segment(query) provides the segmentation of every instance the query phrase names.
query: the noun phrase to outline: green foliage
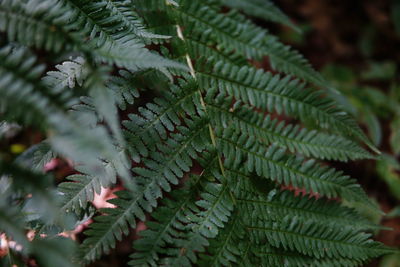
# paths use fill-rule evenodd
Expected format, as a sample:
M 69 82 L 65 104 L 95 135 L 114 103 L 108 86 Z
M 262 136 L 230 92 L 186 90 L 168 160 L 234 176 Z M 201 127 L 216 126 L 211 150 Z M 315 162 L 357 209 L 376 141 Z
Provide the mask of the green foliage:
M 223 0 L 222 3 L 230 7 L 235 8 L 242 10 L 247 14 L 261 19 L 268 20 L 279 23 L 289 26 L 297 31 L 300 31 L 298 27 L 292 23 L 288 17 L 278 8 L 276 7 L 272 1 L 252 0 L 248 1 L 232 0 L 231 1 L 227 0 Z
M 381 244 L 372 240 L 369 231 L 381 228 L 370 222 L 355 210 L 347 207 L 346 203 L 375 206 L 355 180 L 322 160 L 346 161 L 375 158 L 377 150 L 350 115 L 330 97 L 331 87 L 303 56 L 240 13 L 237 8 L 248 14 L 295 27 L 281 11 L 268 1 L 118 0 L 0 0 L 0 144 L 12 142 L 11 125 L 18 125 L 20 131 L 37 131 L 44 137 L 19 156 L 10 152 L 0 153 L 0 180 L 1 186 L 0 229 L 24 248 L 11 253 L 25 257 L 33 257 L 44 266 L 68 266 L 88 264 L 113 249 L 122 238 L 144 223 L 147 227 L 134 242 L 130 266 L 231 266 L 358 266 L 372 258 L 392 252 Z M 44 168 L 55 157 L 71 161 L 75 172 L 56 185 Z M 77 251 L 64 241 L 55 239 L 58 234 L 71 229 L 94 216 Z M 95 211 L 91 203 L 103 188 L 112 188 L 117 184 L 123 186 L 114 199 L 108 200 L 116 208 L 102 208 Z M 276 73 L 254 67 L 249 63 L 267 59 Z M 29 243 L 24 234 L 25 229 L 36 230 L 34 240 Z M 291 191 L 304 191 L 302 196 Z

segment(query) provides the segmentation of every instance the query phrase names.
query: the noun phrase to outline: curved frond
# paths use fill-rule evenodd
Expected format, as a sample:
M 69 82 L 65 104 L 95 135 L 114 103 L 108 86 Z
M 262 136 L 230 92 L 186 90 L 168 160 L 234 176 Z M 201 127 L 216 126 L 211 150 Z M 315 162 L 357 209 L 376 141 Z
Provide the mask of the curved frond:
M 239 134 L 232 130 L 228 129 L 217 133 L 218 144 L 225 157 L 225 164 L 230 167 L 235 168 L 240 167 L 245 162 L 246 168 L 249 172 L 253 172 L 262 177 L 275 181 L 283 185 L 306 189 L 308 193 L 313 193 L 330 198 L 340 197 L 348 200 L 352 200 L 370 203 L 364 191 L 360 187 L 355 180 L 332 168 L 318 164 L 315 160 L 305 160 L 301 156 L 288 155 L 285 150 L 273 145 L 268 148 L 258 145 L 256 139 L 243 134 Z
M 331 267 L 329 266 L 347 267 L 360 266 L 360 261 L 351 259 L 337 257 L 332 259 L 317 259 L 294 252 L 287 252 L 264 244 L 264 245 L 257 247 L 252 249 L 252 256 L 253 264 L 258 264 L 262 266 L 278 266 L 282 264 L 286 266 L 301 267 Z
M 288 17 L 270 0 L 222 0 L 223 4 L 233 8 L 239 9 L 251 16 L 283 24 L 288 26 L 297 31 L 300 31 L 300 29 L 292 23 Z
M 216 95 L 209 93 L 206 99 L 208 107 L 208 114 L 212 119 L 214 125 L 221 125 L 224 127 L 231 127 L 239 129 L 248 135 L 256 138 L 261 142 L 267 145 L 274 143 L 287 149 L 292 153 L 297 152 L 305 156 L 329 160 L 339 160 L 343 161 L 370 158 L 373 156 L 354 142 L 341 136 L 329 134 L 315 130 L 308 130 L 297 124 L 286 124 L 284 120 L 277 119 L 273 119 L 271 115 L 265 116 L 263 113 L 255 112 L 251 106 L 238 102 L 233 105 L 234 101 L 232 96 L 227 96 L 223 93 Z
M 232 172 L 231 170 L 230 175 L 237 178 L 236 193 L 237 202 L 240 204 L 241 213 L 246 214 L 245 218 L 257 218 L 263 220 L 280 220 L 287 216 L 296 217 L 302 220 L 312 220 L 321 223 L 328 224 L 335 220 L 336 227 L 348 227 L 352 228 L 356 231 L 379 229 L 380 227 L 369 222 L 366 218 L 361 216 L 354 210 L 346 207 L 334 200 L 329 200 L 325 198 L 307 198 L 300 196 L 295 196 L 294 192 L 286 191 L 282 191 L 275 188 L 275 186 L 271 187 L 270 191 L 261 191 L 254 187 L 260 186 L 263 181 L 258 179 L 250 174 L 246 175 L 240 172 Z
M 297 217 L 288 218 L 289 216 L 280 221 L 255 221 L 247 227 L 252 233 L 250 236 L 257 244 L 261 244 L 267 242 L 272 246 L 292 251 L 296 251 L 304 255 L 311 256 L 318 259 L 325 258 L 346 258 L 360 262 L 364 261 L 372 257 L 375 257 L 390 253 L 392 250 L 385 248 L 382 244 L 369 240 L 370 234 L 362 233 L 354 233 L 351 228 L 335 228 L 328 225 L 319 224 L 312 221 L 299 221 Z

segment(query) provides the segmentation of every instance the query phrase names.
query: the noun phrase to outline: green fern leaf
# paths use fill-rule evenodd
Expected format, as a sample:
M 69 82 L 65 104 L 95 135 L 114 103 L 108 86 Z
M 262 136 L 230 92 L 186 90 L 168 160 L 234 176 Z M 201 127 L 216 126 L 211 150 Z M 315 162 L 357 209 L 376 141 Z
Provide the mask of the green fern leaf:
M 256 138 L 266 145 L 276 143 L 283 147 L 287 148 L 292 153 L 296 152 L 301 153 L 306 156 L 330 160 L 337 160 L 346 161 L 351 158 L 353 160 L 373 157 L 369 153 L 352 141 L 337 135 L 331 135 L 314 130 L 310 131 L 298 125 L 291 124 L 287 124 L 282 120 L 274 119 L 269 115 L 265 116 L 261 113 L 255 113 L 251 106 L 243 104 L 239 101 L 232 107 L 231 103 L 234 101 L 234 97 L 228 97 L 221 93 L 216 96 L 210 91 L 206 97 L 206 101 L 209 109 L 208 113 L 215 125 L 221 125 L 224 127 L 230 127 L 239 128 L 248 135 Z
M 302 254 L 314 257 L 318 259 L 326 257 L 331 258 L 346 258 L 358 261 L 364 261 L 372 257 L 380 256 L 391 252 L 391 250 L 383 247 L 381 244 L 369 240 L 370 235 L 363 233 L 355 233 L 349 228 L 342 228 L 336 229 L 329 225 L 323 225 L 310 221 L 303 222 L 299 221 L 297 217 L 286 217 L 281 221 L 272 222 L 264 221 L 256 221 L 249 225 L 248 229 L 256 234 L 251 234 L 250 237 L 257 243 L 269 242 L 272 246 L 298 252 Z
M 225 163 L 228 167 L 235 168 L 239 168 L 244 161 L 248 172 L 253 172 L 260 176 L 276 181 L 287 186 L 293 186 L 297 188 L 304 188 L 309 193 L 314 193 L 331 198 L 340 197 L 345 199 L 363 202 L 370 202 L 365 194 L 355 180 L 331 168 L 320 165 L 313 160 L 304 161 L 303 157 L 287 155 L 285 151 L 274 145 L 268 148 L 258 145 L 256 140 L 244 134 L 238 134 L 233 131 L 228 129 L 217 133 L 219 143 L 219 147 L 225 156 Z
M 222 3 L 230 7 L 242 10 L 247 14 L 261 19 L 268 20 L 286 25 L 299 32 L 301 30 L 293 24 L 290 20 L 279 8 L 275 6 L 273 2 L 268 0 L 264 1 L 265 0 L 245 0 L 247 1 L 239 0 L 222 0 Z
M 325 97 L 321 97 L 324 92 L 307 89 L 297 81 L 292 79 L 288 76 L 281 79 L 279 75 L 273 75 L 254 68 L 245 66 L 239 67 L 222 62 L 217 62 L 212 71 L 200 73 L 200 84 L 202 88 L 217 88 L 222 92 L 255 107 L 271 112 L 275 111 L 279 114 L 283 114 L 294 116 L 307 123 L 312 115 L 315 124 L 322 128 L 326 128 L 331 129 L 340 134 L 345 131 L 347 135 L 355 137 L 367 143 L 371 148 L 376 149 L 357 125 L 355 121 L 345 112 L 337 108 L 335 102 Z

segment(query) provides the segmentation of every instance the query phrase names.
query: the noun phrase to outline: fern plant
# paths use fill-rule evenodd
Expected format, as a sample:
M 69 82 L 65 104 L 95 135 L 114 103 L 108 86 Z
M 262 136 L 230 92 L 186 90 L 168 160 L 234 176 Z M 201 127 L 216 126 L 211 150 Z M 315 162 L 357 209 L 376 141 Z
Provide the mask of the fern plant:
M 20 154 L 11 149 L 0 154 L 1 188 L 0 230 L 22 246 L 11 248 L 8 264 L 31 256 L 43 266 L 73 266 L 89 264 L 107 253 L 140 222 L 145 222 L 146 228 L 134 242 L 129 266 L 358 266 L 372 258 L 391 253 L 391 249 L 371 239 L 371 232 L 379 228 L 347 205 L 357 203 L 378 209 L 355 180 L 322 160 L 345 161 L 375 158 L 379 152 L 353 120 L 337 103 L 325 95 L 333 89 L 301 54 L 280 42 L 275 36 L 252 22 L 245 14 L 296 27 L 272 2 L 258 0 L 242 1 L 202 0 L 0 0 L 0 96 L 1 127 L 8 130 L 12 125 L 40 132 L 46 138 Z M 55 157 L 71 160 L 76 171 L 57 186 L 43 167 Z M 91 202 L 101 189 L 112 187 L 119 182 L 126 188 L 115 193 L 116 197 L 108 201 L 116 207 L 95 210 Z M 72 244 L 58 235 L 94 217 L 81 244 Z M 271 70 L 257 69 L 253 63 L 268 58 Z M 2 143 L 12 144 L 12 135 L 1 134 Z M 32 242 L 24 235 L 27 228 L 35 231 Z

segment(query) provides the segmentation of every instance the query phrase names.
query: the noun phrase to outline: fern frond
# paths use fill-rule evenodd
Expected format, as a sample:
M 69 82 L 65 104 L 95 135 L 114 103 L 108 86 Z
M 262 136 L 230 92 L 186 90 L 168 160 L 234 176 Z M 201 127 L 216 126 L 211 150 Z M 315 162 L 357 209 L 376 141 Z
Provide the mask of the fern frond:
M 19 253 L 26 257 L 32 255 L 37 259 L 39 264 L 46 267 L 56 266 L 73 267 L 74 265 L 71 260 L 70 255 L 72 255 L 76 247 L 73 241 L 65 238 L 37 239 L 30 241 L 26 236 L 25 229 L 28 225 L 24 225 L 23 220 L 21 220 L 21 215 L 23 211 L 20 206 L 16 207 L 16 205 L 10 201 L 11 192 L 7 191 L 3 186 L 1 189 L 0 204 L 0 228 L 3 234 L 7 234 L 7 238 L 11 239 L 21 246 L 18 252 Z M 1 262 L 7 265 L 16 262 L 3 260 Z M 4 186 L 5 179 L 3 176 L 0 180 L 1 185 Z
M 241 67 L 235 66 L 222 61 L 215 63 L 212 71 L 199 73 L 199 80 L 201 88 L 216 88 L 221 92 L 234 97 L 248 104 L 269 112 L 275 111 L 279 114 L 284 114 L 298 118 L 306 123 L 310 123 L 310 118 L 313 118 L 313 124 L 317 124 L 321 128 L 331 129 L 340 134 L 346 133 L 367 143 L 371 148 L 376 149 L 368 139 L 353 119 L 344 111 L 336 107 L 336 103 L 332 100 L 323 96 L 323 92 L 319 90 L 315 91 L 310 89 L 305 89 L 303 85 L 287 76 L 282 78 L 278 75 L 272 75 L 271 73 L 245 66 Z
M 236 191 L 235 195 L 238 203 L 240 203 L 241 212 L 246 215 L 245 218 L 257 218 L 263 220 L 279 220 L 287 216 L 297 217 L 302 220 L 312 220 L 321 223 L 328 224 L 335 220 L 336 227 L 348 227 L 352 228 L 356 231 L 379 229 L 380 227 L 371 223 L 365 218 L 361 216 L 354 210 L 343 206 L 337 202 L 332 200 L 328 200 L 324 198 L 319 199 L 296 196 L 293 192 L 287 191 L 281 191 L 272 186 L 269 192 L 258 190 L 254 187 L 261 185 L 259 183 L 264 181 L 259 181 L 253 176 L 240 173 L 230 172 L 231 176 L 237 179 Z
M 251 16 L 279 23 L 286 25 L 290 27 L 298 32 L 301 30 L 292 23 L 288 17 L 271 1 L 267 0 L 222 0 L 223 4 L 232 8 L 240 9 L 245 13 Z
M 13 192 L 12 193 L 13 182 L 10 177 L 6 175 L 2 175 L 0 178 L 0 229 L 6 234 L 25 248 L 27 248 L 22 252 L 24 253 L 28 252 L 29 242 L 23 230 L 24 226 L 23 222 L 20 220 L 18 220 L 21 211 L 20 207 L 16 208 L 16 207 L 9 204 L 13 198 L 11 197 Z M 3 164 L 0 160 L 0 168 L 3 168 Z M 11 173 L 11 171 L 7 171 L 9 176 Z M 20 176 L 16 178 L 21 178 Z
M 264 45 L 266 53 L 269 59 L 269 62 L 272 68 L 273 69 L 283 73 L 293 75 L 306 81 L 314 84 L 320 87 L 324 87 L 331 90 L 336 91 L 319 73 L 315 71 L 311 65 L 298 51 L 294 50 L 289 46 L 283 44 L 273 37 L 269 38 L 271 39 L 265 40 Z
M 159 143 L 167 138 L 167 132 L 173 132 L 176 126 L 181 124 L 180 114 L 187 113 L 189 116 L 197 113 L 201 114 L 200 104 L 199 100 L 197 87 L 194 83 L 189 81 L 188 84 L 184 83 L 180 86 L 172 86 L 170 91 L 163 93 L 164 98 L 156 98 L 153 103 L 146 104 L 146 107 L 142 107 L 138 108 L 139 114 L 128 114 L 130 120 L 123 121 L 123 125 L 127 128 L 126 137 L 128 141 L 132 144 L 129 148 L 132 157 L 135 161 L 139 161 L 141 155 L 145 157 L 148 156 L 148 153 L 155 150 L 155 144 Z M 157 140 L 157 142 L 152 141 Z
M 201 257 L 200 266 L 231 266 L 232 263 L 237 263 L 239 258 L 241 257 L 242 250 L 244 250 L 242 241 L 243 241 L 245 234 L 245 230 L 240 219 L 239 215 L 236 211 L 231 219 L 221 231 L 217 238 L 210 241 L 210 245 L 207 251 L 207 254 L 202 254 Z
M 232 22 L 227 14 L 219 14 L 214 8 L 207 6 L 207 2 L 201 3 L 190 1 L 183 0 L 185 1 L 179 1 L 179 7 L 173 10 L 176 12 L 171 16 L 175 16 L 179 24 L 184 25 L 192 25 L 198 29 L 208 30 L 208 39 L 214 40 L 220 45 L 236 52 L 248 58 L 260 59 L 260 55 L 256 49 L 255 51 L 251 45 L 258 44 L 266 35 L 266 31 L 260 29 L 250 24 L 239 25 Z
M 0 25 L 0 30 L 7 32 L 10 41 L 17 41 L 29 46 L 33 45 L 38 48 L 43 48 L 57 52 L 64 48 L 73 51 L 78 49 L 101 61 L 127 68 L 133 71 L 140 69 L 155 68 L 167 74 L 169 68 L 176 68 L 185 69 L 182 65 L 164 58 L 147 50 L 136 35 L 132 34 L 125 35 L 124 26 L 119 25 L 122 14 L 108 9 L 107 1 L 63 0 L 30 0 L 26 2 L 19 2 L 8 0 L 2 0 L 0 7 L 4 15 Z
M 391 250 L 386 248 L 381 244 L 370 240 L 370 234 L 353 232 L 351 228 L 336 228 L 329 225 L 318 224 L 312 221 L 300 222 L 296 216 L 291 218 L 287 217 L 280 221 L 255 221 L 247 227 L 251 232 L 250 237 L 258 244 L 269 243 L 275 247 L 297 252 L 320 259 L 325 257 L 332 258 L 346 258 L 360 262 L 365 261 L 372 257 L 377 257 L 391 252 Z
M 74 267 L 75 265 L 71 256 L 75 253 L 76 247 L 75 243 L 70 239 L 62 237 L 52 237 L 54 238 L 35 239 L 32 243 L 32 250 L 38 263 L 42 266 L 47 267 L 57 266 L 64 267 Z
M 79 0 L 61 0 L 63 1 L 57 1 L 67 9 L 72 11 L 73 10 L 75 14 L 69 18 L 75 18 L 75 21 L 70 21 L 68 26 L 75 30 L 79 30 L 81 34 L 90 38 L 89 41 L 94 43 L 94 47 L 103 47 L 106 49 L 112 49 L 112 46 L 117 45 L 113 42 L 119 43 L 122 47 L 124 46 L 137 45 L 141 40 L 130 29 L 133 25 L 126 22 L 130 20 L 124 16 L 127 13 L 118 12 L 116 4 L 111 1 L 97 0 L 93 1 Z
M 131 193 L 124 191 L 114 192 L 117 198 L 107 201 L 117 206 L 117 208 L 111 208 L 103 209 L 100 211 L 108 215 L 104 215 L 95 217 L 95 221 L 90 225 L 90 229 L 84 232 L 88 236 L 81 245 L 79 253 L 79 257 L 83 262 L 87 263 L 99 258 L 101 254 L 109 252 L 111 248 L 114 248 L 117 240 L 121 240 L 123 236 L 128 234 L 130 228 L 136 228 L 136 216 L 143 220 L 145 215 L 139 206 L 131 200 Z
M 88 202 L 93 201 L 95 193 L 100 194 L 101 189 L 100 184 L 96 178 L 83 174 L 78 174 L 66 177 L 70 181 L 61 183 L 58 187 L 58 189 L 62 194 L 62 202 L 60 210 L 65 212 L 78 211 L 82 208 L 86 208 Z M 106 184 L 107 187 L 110 184 Z
M 29 253 L 41 264 L 46 250 L 60 260 L 43 264 L 67 265 L 56 244 L 38 238 L 51 227 L 64 231 L 64 217 L 72 218 L 78 226 L 83 217 L 95 215 L 94 207 L 90 203 L 103 188 L 110 188 L 120 180 L 124 189 L 115 193 L 116 197 L 108 201 L 116 208 L 99 209 L 87 231 L 76 258 L 76 264 L 83 265 L 94 261 L 115 247 L 135 227 L 140 237 L 133 245 L 135 251 L 129 264 L 135 266 L 357 266 L 369 259 L 392 252 L 365 233 L 380 228 L 343 203 L 347 201 L 375 206 L 354 179 L 318 160 L 349 160 L 375 158 L 363 144 L 378 152 L 353 119 L 321 90 L 306 88 L 302 80 L 323 87 L 330 86 L 298 52 L 279 42 L 277 38 L 245 17 L 239 11 L 292 26 L 290 20 L 269 1 L 183 0 L 0 0 L 0 33 L 6 46 L 0 49 L 0 120 L 38 128 L 45 141 L 32 147 L 18 157 L 8 151 L 0 161 L 0 184 L 5 176 L 13 193 L 33 196 L 22 200 L 21 224 L 11 225 L 16 212 L 5 210 L 6 205 L 0 202 L 0 226 L 26 240 L 21 230 L 27 222 L 39 225 Z M 61 181 L 54 199 L 51 178 L 44 173 L 44 165 L 56 156 L 73 162 L 74 174 Z M 267 56 L 273 69 L 290 75 L 275 75 L 252 66 Z M 0 194 L 0 199 L 14 200 L 14 195 Z M 30 49 L 41 54 L 38 61 Z M 139 224 L 146 224 L 146 230 L 140 231 Z M 33 206 L 32 214 L 24 215 Z M 50 63 L 46 67 L 37 61 Z M 292 193 L 292 188 L 304 194 Z
M 327 86 L 325 79 L 317 72 L 312 67 L 304 57 L 296 51 L 278 41 L 276 37 L 271 35 L 265 30 L 255 25 L 241 15 L 234 11 L 222 14 L 205 2 L 200 4 L 195 1 L 181 0 L 179 4 L 172 16 L 176 18 L 179 24 L 186 25 L 194 24 L 196 28 L 203 29 L 204 34 L 208 33 L 207 38 L 216 41 L 219 45 L 246 57 L 248 59 L 260 60 L 264 56 L 270 56 L 271 65 L 279 71 L 293 75 L 321 86 Z
M 115 76 L 111 77 L 109 81 L 106 82 L 106 87 L 111 90 L 113 97 L 114 95 L 115 102 L 121 110 L 126 110 L 127 106 L 134 104 L 134 99 L 139 97 L 139 92 L 136 84 L 133 80 L 133 75 L 126 71 L 121 71 L 119 76 Z
M 88 37 L 90 46 L 94 48 L 98 48 L 97 55 L 103 60 L 109 63 L 114 63 L 121 67 L 124 67 L 134 71 L 145 68 L 155 68 L 167 73 L 167 68 L 178 68 L 185 69 L 182 65 L 159 56 L 147 50 L 132 30 L 134 26 L 127 21 L 131 21 L 131 16 L 126 17 L 127 5 L 130 5 L 129 1 L 117 4 L 107 0 L 88 1 L 84 0 L 62 0 L 63 4 L 70 10 L 75 10 L 75 15 L 66 18 L 63 22 L 69 29 L 79 30 L 79 35 Z
M 305 161 L 303 157 L 298 156 L 288 155 L 285 150 L 273 145 L 268 148 L 258 145 L 256 139 L 243 134 L 235 133 L 233 129 L 229 129 L 217 132 L 218 144 L 225 157 L 225 164 L 230 167 L 235 168 L 240 167 L 245 161 L 248 172 L 254 172 L 258 175 L 288 186 L 293 186 L 296 188 L 304 188 L 310 193 L 312 192 L 330 198 L 340 197 L 345 199 L 364 202 L 369 202 L 368 198 L 356 181 L 332 168 L 320 165 L 313 160 Z
M 47 72 L 47 74 L 42 80 L 47 87 L 51 88 L 57 92 L 60 92 L 67 88 L 73 89 L 76 85 L 83 86 L 83 83 L 87 75 L 88 70 L 85 70 L 84 66 L 85 62 L 84 58 L 80 57 L 73 58 L 69 61 L 65 61 L 61 64 L 54 66 L 58 71 L 51 71 Z
M 279 265 L 298 267 L 328 267 L 332 266 L 345 267 L 359 266 L 360 262 L 356 260 L 344 258 L 322 259 L 317 259 L 294 252 L 288 252 L 263 244 L 263 245 L 252 249 L 252 264 L 264 266 L 281 266 Z
M 120 156 L 112 143 L 108 134 L 102 126 L 98 126 L 92 129 L 83 128 L 77 124 L 72 115 L 67 115 L 66 110 L 69 102 L 65 102 L 68 98 L 56 92 L 49 92 L 49 89 L 41 83 L 39 78 L 43 70 L 43 66 L 39 65 L 35 65 L 35 57 L 29 55 L 26 49 L 18 47 L 13 48 L 9 46 L 1 49 L 0 54 L 1 61 L 0 66 L 0 92 L 3 96 L 0 102 L 0 106 L 7 107 L 14 105 L 21 108 L 14 108 L 11 115 L 4 114 L 23 121 L 26 125 L 33 124 L 38 127 L 48 127 L 55 132 L 49 140 L 54 150 L 64 156 L 70 157 L 79 162 L 85 162 L 86 166 L 90 167 L 95 175 L 102 175 L 103 165 L 102 160 L 114 161 L 115 166 L 127 163 Z M 123 176 L 125 167 L 121 166 L 117 169 L 119 175 Z M 100 158 L 90 157 L 94 151 Z M 28 108 L 30 112 L 25 112 Z
M 191 179 L 193 184 L 190 189 L 180 190 L 172 193 L 172 198 L 174 201 L 167 199 L 164 200 L 164 205 L 154 211 L 151 216 L 157 221 L 151 221 L 147 222 L 148 229 L 142 232 L 141 233 L 141 238 L 133 245 L 137 252 L 132 255 L 132 260 L 128 263 L 133 266 L 139 265 L 144 266 L 157 266 L 160 259 L 159 255 L 167 251 L 169 245 L 173 244 L 176 239 L 180 236 L 179 230 L 184 230 L 184 226 L 181 222 L 187 222 L 185 215 L 192 215 L 189 217 L 194 217 L 193 211 L 197 211 L 198 210 L 194 203 L 193 197 L 190 193 L 194 192 L 200 179 L 200 175 L 196 177 L 190 177 L 195 179 Z M 206 240 L 202 238 L 201 246 L 207 244 Z
M 216 60 L 228 61 L 229 62 L 236 65 L 248 65 L 247 59 L 233 50 L 225 49 L 224 47 L 220 47 L 217 42 L 209 40 L 208 36 L 209 32 L 205 31 L 201 31 L 197 28 L 193 25 L 187 25 L 185 28 L 185 42 L 187 50 L 186 52 L 194 58 L 200 57 L 206 59 L 212 58 Z M 180 51 L 181 41 L 177 41 L 172 43 L 176 47 L 175 51 Z
M 43 85 L 37 81 L 44 71 L 45 66 L 36 64 L 36 57 L 31 54 L 28 50 L 17 46 L 6 46 L 1 48 L 0 53 L 0 93 L 2 97 L 0 100 L 0 109 L 7 111 L 11 105 L 17 105 L 23 102 L 25 107 L 29 107 L 31 113 L 25 113 L 23 109 L 16 109 L 10 114 L 4 113 L 3 116 L 10 116 L 11 119 L 15 120 L 19 120 L 28 124 L 33 122 L 38 126 L 46 124 L 45 117 L 46 111 L 50 101 L 46 96 L 43 96 L 47 91 Z
M 158 262 L 160 258 L 158 254 L 167 250 L 166 245 L 172 243 L 176 239 L 175 235 L 178 233 L 176 229 L 181 227 L 179 220 L 184 216 L 181 211 L 185 209 L 192 210 L 193 208 L 188 207 L 188 202 L 192 200 L 192 196 L 188 194 L 190 191 L 186 192 L 186 194 L 182 191 L 172 194 L 176 197 L 172 198 L 176 201 L 164 200 L 164 206 L 159 207 L 151 216 L 158 221 L 155 222 L 151 221 L 147 223 L 148 229 L 140 233 L 142 238 L 135 242 L 134 246 L 137 252 L 131 256 L 133 259 L 128 263 L 133 266 L 158 266 Z M 206 243 L 204 239 L 202 243 Z
M 37 205 L 36 210 L 39 211 L 46 212 L 48 222 L 56 219 L 56 204 L 55 199 L 51 191 L 51 177 L 42 173 L 33 171 L 28 168 L 17 163 L 6 161 L 0 158 L 0 172 L 5 176 L 1 179 L 10 179 L 10 188 L 12 188 L 14 192 L 18 192 L 22 194 L 30 193 L 33 205 Z M 15 195 L 2 204 L 4 205 L 17 196 Z
M 161 259 L 160 254 L 166 254 L 169 245 L 175 245 L 175 242 L 181 238 L 184 233 L 191 229 L 186 226 L 187 223 L 192 221 L 196 216 L 199 210 L 195 203 L 196 201 L 194 195 L 197 195 L 202 186 L 205 175 L 211 170 L 217 167 L 217 157 L 215 153 L 211 153 L 205 152 L 199 160 L 206 168 L 201 175 L 192 176 L 188 185 L 184 188 L 171 192 L 171 199 L 164 199 L 163 204 L 151 214 L 155 221 L 150 221 L 146 223 L 148 229 L 141 233 L 141 238 L 133 244 L 136 251 L 131 257 L 130 265 L 157 266 Z M 209 243 L 204 237 L 200 236 L 196 240 L 200 242 L 196 245 L 202 249 Z
M 204 246 L 208 246 L 208 240 L 205 244 L 199 240 L 206 239 L 215 238 L 219 232 L 219 228 L 223 228 L 225 223 L 229 220 L 233 206 L 232 200 L 229 191 L 229 186 L 224 183 L 220 184 L 212 183 L 207 183 L 204 187 L 203 191 L 200 195 L 201 199 L 195 202 L 198 210 L 193 218 L 187 215 L 185 217 L 189 219 L 187 228 L 191 229 L 185 232 L 181 238 L 175 241 L 177 248 L 169 251 L 167 258 L 165 260 L 165 264 L 172 266 L 191 266 L 192 263 L 196 263 L 198 259 L 196 253 L 197 251 L 201 252 L 204 251 Z M 223 177 L 219 177 L 214 171 L 215 178 L 219 179 L 223 179 Z
M 218 162 L 216 157 L 211 154 L 209 159 L 203 161 L 207 161 L 206 170 L 199 176 L 193 176 L 191 189 L 183 189 L 172 194 L 175 201 L 167 200 L 166 205 L 157 209 L 153 216 L 158 222 L 148 222 L 149 229 L 142 233 L 143 238 L 138 241 L 135 246 L 139 251 L 133 255 L 133 259 L 130 264 L 135 265 L 139 264 L 145 266 L 157 266 L 161 263 L 173 266 L 187 266 L 197 261 L 196 251 L 203 251 L 208 244 L 207 238 L 211 238 L 216 236 L 219 230 L 228 219 L 232 210 L 231 197 L 227 185 L 204 182 L 209 179 L 207 175 L 212 175 L 213 179 L 222 180 L 223 178 L 213 171 L 218 169 Z M 200 191 L 200 200 L 194 199 L 194 193 Z M 166 254 L 169 256 L 161 261 L 159 254 Z
M 49 1 L 45 2 L 41 6 L 40 1 L 24 1 L 2 0 L 0 2 L 0 31 L 5 32 L 9 41 L 15 41 L 28 46 L 34 46 L 39 49 L 43 48 L 50 51 L 59 52 L 64 49 L 71 50 L 83 42 L 78 37 L 70 33 L 62 27 L 42 18 L 50 15 L 43 14 L 50 9 L 54 17 L 60 18 L 63 14 L 62 9 L 60 13 L 59 5 L 55 5 L 55 2 L 51 3 L 54 5 L 48 5 Z
M 106 21 L 108 26 L 112 23 L 113 27 L 109 29 L 112 31 L 118 31 L 121 36 L 129 36 L 133 34 L 140 37 L 148 39 L 169 39 L 170 36 L 155 34 L 147 31 L 141 19 L 138 14 L 134 10 L 134 2 L 129 0 L 116 1 L 108 0 L 98 1 L 99 8 L 106 6 L 110 11 L 111 17 L 108 19 L 113 21 Z M 123 31 L 120 29 L 123 28 Z
M 182 178 L 185 172 L 189 171 L 192 164 L 191 158 L 197 158 L 197 154 L 206 148 L 207 141 L 207 121 L 203 119 L 196 122 L 192 122 L 189 129 L 185 127 L 181 126 L 178 129 L 180 133 L 171 134 L 173 138 L 167 140 L 167 143 L 163 146 L 159 146 L 160 152 L 151 152 L 150 157 L 142 160 L 146 168 L 142 168 L 140 167 L 134 168 L 134 172 L 141 176 L 141 179 L 146 180 L 150 179 L 152 185 L 154 182 L 159 187 L 168 192 L 170 191 L 170 184 L 178 184 L 178 178 Z
M 282 120 L 274 119 L 269 115 L 265 116 L 261 113 L 255 112 L 251 106 L 238 102 L 233 105 L 234 99 L 222 93 L 215 96 L 210 89 L 210 91 L 205 99 L 209 108 L 208 113 L 214 125 L 221 125 L 224 127 L 231 127 L 239 129 L 248 135 L 256 138 L 261 142 L 267 145 L 274 143 L 286 148 L 292 153 L 297 152 L 309 157 L 310 156 L 317 158 L 331 160 L 339 160 L 343 161 L 368 158 L 373 156 L 351 140 L 335 135 L 331 135 L 314 130 L 310 131 L 295 124 L 287 124 Z
M 122 68 L 126 68 L 134 72 L 143 69 L 153 68 L 159 70 L 168 76 L 170 76 L 168 69 L 170 68 L 174 68 L 182 70 L 188 69 L 183 65 L 174 61 L 166 59 L 160 56 L 155 53 L 149 51 L 140 45 L 135 46 L 124 47 L 116 46 L 110 50 L 102 48 L 95 50 L 96 54 L 95 55 L 99 61 L 108 63 L 109 64 L 114 64 Z

